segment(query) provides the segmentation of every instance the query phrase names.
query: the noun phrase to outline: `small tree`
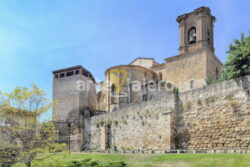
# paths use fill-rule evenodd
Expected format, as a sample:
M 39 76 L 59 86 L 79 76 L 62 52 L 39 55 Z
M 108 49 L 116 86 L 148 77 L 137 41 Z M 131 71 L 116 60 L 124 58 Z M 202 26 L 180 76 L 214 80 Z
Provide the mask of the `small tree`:
M 16 145 L 20 150 L 20 151 L 16 159 L 20 162 L 24 162 L 27 167 L 31 167 L 31 161 L 35 159 L 38 153 L 43 153 L 48 152 L 55 151 L 56 146 L 54 142 L 55 140 L 55 128 L 53 122 L 48 122 L 41 124 L 38 119 L 41 114 L 50 110 L 54 103 L 46 98 L 46 93 L 42 90 L 35 86 L 32 86 L 31 90 L 22 87 L 18 87 L 14 89 L 12 93 L 2 93 L 2 99 L 0 105 L 0 116 L 3 120 L 4 124 L 1 128 L 2 132 L 0 133 L 2 136 L 4 145 Z
M 248 75 L 250 74 L 250 34 L 249 36 L 245 38 L 243 33 L 242 35 L 241 33 L 241 39 L 239 40 L 234 40 L 234 44 L 230 44 L 228 54 L 228 59 L 224 65 L 223 74 L 223 79 L 227 80 Z

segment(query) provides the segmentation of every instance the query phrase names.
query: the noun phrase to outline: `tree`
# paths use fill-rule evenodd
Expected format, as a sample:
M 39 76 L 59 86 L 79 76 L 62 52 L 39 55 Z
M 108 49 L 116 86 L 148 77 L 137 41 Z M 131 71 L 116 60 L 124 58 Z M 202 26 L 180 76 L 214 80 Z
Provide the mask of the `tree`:
M 241 39 L 239 40 L 234 40 L 234 44 L 230 44 L 229 49 L 230 50 L 226 52 L 230 55 L 228 55 L 228 59 L 224 65 L 223 74 L 223 79 L 227 80 L 248 75 L 250 74 L 250 34 L 249 36 L 245 38 L 243 33 L 242 35 L 241 33 Z
M 2 97 L 0 104 L 0 117 L 3 119 L 4 125 L 1 126 L 1 131 L 0 135 L 3 140 L 1 144 L 3 146 L 14 145 L 21 150 L 17 156 L 17 161 L 25 163 L 26 167 L 31 167 L 31 161 L 35 159 L 39 153 L 47 153 L 55 151 L 58 145 L 54 143 L 55 139 L 55 128 L 52 122 L 39 123 L 39 116 L 44 113 L 50 110 L 54 104 L 54 102 L 47 99 L 45 92 L 36 86 L 32 86 L 30 90 L 26 88 L 20 87 L 15 88 L 12 93 L 1 93 Z

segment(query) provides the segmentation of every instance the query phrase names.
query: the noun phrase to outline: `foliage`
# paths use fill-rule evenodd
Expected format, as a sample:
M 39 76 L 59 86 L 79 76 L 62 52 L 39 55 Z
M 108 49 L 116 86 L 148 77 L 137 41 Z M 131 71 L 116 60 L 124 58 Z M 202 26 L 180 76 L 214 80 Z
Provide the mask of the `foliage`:
M 36 86 L 32 86 L 32 88 L 30 89 L 22 87 L 16 87 L 12 92 L 8 93 L 2 93 L 3 98 L 0 104 L 0 108 L 1 110 L 0 115 L 3 120 L 5 124 L 1 129 L 2 131 L 1 136 L 4 140 L 5 144 L 8 146 L 14 145 L 20 149 L 20 153 L 18 154 L 17 159 L 19 162 L 23 162 L 29 167 L 31 166 L 31 161 L 40 153 L 53 152 L 59 149 L 59 144 L 54 144 L 56 134 L 55 133 L 55 128 L 53 122 L 39 123 L 39 116 L 44 113 L 51 109 L 55 102 L 50 101 L 46 97 L 46 93 L 42 90 Z
M 146 121 L 142 121 L 142 126 L 144 126 L 148 123 Z
M 188 110 L 191 109 L 191 105 L 192 105 L 190 101 L 187 101 L 184 106 L 184 110 Z
M 235 78 L 244 76 L 250 74 L 250 34 L 249 36 L 245 38 L 243 33 L 242 35 L 241 33 L 241 39 L 239 40 L 234 40 L 234 44 L 230 44 L 228 54 L 228 59 L 224 65 L 223 73 L 223 77 L 225 80 L 229 80 Z
M 200 107 L 202 104 L 202 100 L 200 99 L 199 100 L 198 98 L 197 103 Z
M 208 77 L 205 81 L 207 86 L 211 85 L 216 84 L 223 81 L 222 79 L 215 80 L 209 77 L 209 79 Z
M 3 167 L 9 167 L 16 163 L 18 159 L 18 155 L 20 154 L 20 148 L 15 145 L 8 145 L 6 146 L 4 145 L 0 147 L 0 166 Z
M 216 101 L 217 97 L 213 96 L 207 98 L 206 97 L 205 102 L 207 106 L 211 103 L 214 103 Z
M 110 162 L 106 164 L 100 164 L 99 162 L 95 161 L 91 161 L 91 159 L 84 159 L 86 160 L 78 161 L 73 161 L 66 167 L 126 167 L 126 163 L 122 162 Z
M 123 125 L 124 124 L 128 124 L 126 120 L 122 120 Z
M 179 93 L 179 89 L 175 87 L 174 86 L 173 93 L 176 95 L 180 94 Z
M 118 126 L 119 123 L 116 119 L 114 123 L 116 127 L 117 126 Z

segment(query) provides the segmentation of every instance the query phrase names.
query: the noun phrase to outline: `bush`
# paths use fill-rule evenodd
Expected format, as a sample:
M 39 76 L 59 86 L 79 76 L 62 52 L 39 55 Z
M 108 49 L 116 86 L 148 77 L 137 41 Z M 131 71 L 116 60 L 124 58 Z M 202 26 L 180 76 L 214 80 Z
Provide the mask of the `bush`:
M 91 159 L 84 159 L 86 160 L 78 161 L 73 161 L 66 167 L 125 167 L 127 166 L 126 163 L 122 162 L 112 162 L 105 164 L 100 164 L 99 162 L 95 161 L 91 161 Z
M 10 167 L 17 162 L 17 159 L 20 153 L 20 148 L 19 148 L 16 146 L 8 145 L 10 146 L 2 146 L 0 149 L 0 166 L 3 167 Z
M 192 105 L 190 101 L 187 101 L 184 106 L 184 109 L 187 110 L 191 109 L 191 105 Z
M 70 167 L 82 167 L 82 163 L 79 161 L 73 161 L 67 166 Z
M 114 162 L 110 163 L 104 166 L 105 167 L 126 167 L 127 166 L 126 163 L 122 162 Z

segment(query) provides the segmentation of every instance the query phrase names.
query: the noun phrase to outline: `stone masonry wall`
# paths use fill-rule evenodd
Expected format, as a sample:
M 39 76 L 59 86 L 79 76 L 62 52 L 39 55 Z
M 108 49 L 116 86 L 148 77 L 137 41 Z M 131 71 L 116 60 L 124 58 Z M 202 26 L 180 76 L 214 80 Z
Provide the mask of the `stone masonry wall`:
M 90 144 L 89 148 L 93 150 L 106 150 L 115 146 L 119 150 L 134 150 L 138 149 L 151 150 L 188 149 L 219 149 L 250 148 L 250 75 L 234 80 L 227 81 L 210 86 L 180 93 L 178 97 L 173 95 L 163 96 L 151 101 L 105 114 L 91 117 L 90 124 Z
M 214 85 L 208 87 L 182 93 L 179 96 L 179 109 L 177 119 L 178 119 L 177 134 L 177 140 L 176 142 L 177 148 L 190 149 L 217 149 L 250 148 L 250 97 L 249 93 L 250 89 L 250 75 L 236 80 L 227 81 Z
M 137 149 L 154 150 L 166 150 L 175 148 L 175 116 L 174 112 L 175 104 L 175 99 L 173 94 L 165 97 L 160 100 L 154 100 L 144 103 L 119 110 L 115 112 L 111 112 L 106 114 L 91 117 L 91 139 L 90 148 L 93 150 L 104 150 L 115 146 L 119 150 L 133 150 Z

